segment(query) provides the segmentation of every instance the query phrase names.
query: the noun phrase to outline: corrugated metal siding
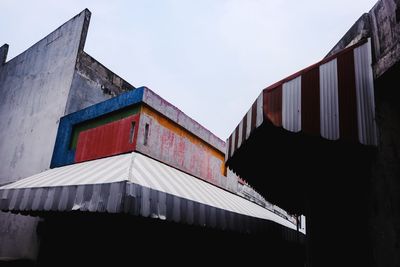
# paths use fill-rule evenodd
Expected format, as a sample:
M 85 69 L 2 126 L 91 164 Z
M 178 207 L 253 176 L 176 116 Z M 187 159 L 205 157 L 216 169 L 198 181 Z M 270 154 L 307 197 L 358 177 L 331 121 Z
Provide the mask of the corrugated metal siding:
M 275 126 L 280 127 L 282 126 L 282 85 L 279 85 L 279 86 L 273 89 L 269 90 L 264 90 L 263 95 L 264 93 L 264 117 L 275 125 Z
M 374 114 L 374 94 L 371 61 L 371 52 L 370 41 L 363 41 L 346 49 L 335 55 L 325 59 L 278 82 L 265 89 L 253 104 L 249 111 L 240 123 L 246 133 L 245 140 L 249 138 L 252 131 L 266 121 L 292 132 L 302 131 L 308 134 L 319 136 L 331 140 L 341 139 L 346 141 L 368 145 L 377 145 L 377 140 Z M 241 146 L 243 142 L 234 142 L 239 130 L 237 126 L 234 132 L 227 140 L 230 145 L 226 160 L 233 156 L 236 150 Z M 259 117 L 262 103 L 263 118 Z
M 231 137 L 230 143 L 231 145 L 231 151 L 230 149 L 231 155 L 232 157 L 233 153 L 236 149 L 235 145 L 236 133 L 236 128 Z
M 228 147 L 225 156 L 225 160 L 231 156 L 232 156 L 234 151 L 240 147 L 248 138 L 254 130 L 262 124 L 264 119 L 263 109 L 264 107 L 264 95 L 262 91 L 249 110 L 236 128 L 232 135 L 228 138 L 226 142 Z
M 282 124 L 284 129 L 294 132 L 299 132 L 301 129 L 301 76 L 298 77 L 283 84 L 282 101 Z
M 353 50 L 350 50 L 345 53 L 343 53 L 337 57 L 338 86 L 339 114 L 339 119 L 340 139 L 350 141 L 354 143 L 358 142 L 357 133 L 357 108 L 356 99 L 355 78 L 354 61 Z
M 239 125 L 238 125 L 235 130 L 234 141 L 234 146 L 236 149 L 240 146 L 238 146 L 239 132 Z
M 360 143 L 368 145 L 370 144 L 377 145 L 377 138 L 375 118 L 374 87 L 373 86 L 372 61 L 370 41 L 368 43 L 356 48 L 354 51 L 355 79 L 356 83 L 357 107 L 358 131 L 358 136 Z
M 320 135 L 320 92 L 319 88 L 320 84 L 319 73 L 319 68 L 314 68 L 309 71 L 305 73 L 301 76 L 302 80 L 301 91 L 301 102 L 302 112 L 301 116 L 302 124 L 302 131 L 308 134 L 315 135 Z
M 120 95 L 81 110 L 62 117 L 60 120 L 56 141 L 51 162 L 51 168 L 63 166 L 74 163 L 75 161 L 75 150 L 71 150 L 71 138 L 73 137 L 74 127 L 90 120 L 94 120 L 106 114 L 110 114 L 122 109 L 129 109 L 134 105 L 139 104 L 142 100 L 144 91 L 144 87 L 140 87 L 126 92 Z
M 131 182 L 137 184 L 170 194 L 179 196 L 184 198 L 190 200 L 218 208 L 254 217 L 275 221 L 288 227 L 295 227 L 293 224 L 279 216 L 243 198 L 195 178 L 178 170 L 144 156 L 140 154 L 136 154 L 133 166 L 130 173 L 131 175 L 129 179 Z
M 226 142 L 226 146 L 225 159 L 224 157 L 225 161 L 225 162 L 229 159 L 230 155 L 231 149 L 230 139 L 229 138 Z
M 234 212 L 197 202 L 161 191 L 131 183 L 127 183 L 124 210 L 126 213 L 165 220 L 193 225 L 202 226 L 234 231 L 247 232 L 267 232 L 272 230 L 274 233 L 280 235 L 283 240 L 303 242 L 304 236 L 297 236 L 295 229 L 285 227 L 275 228 L 275 224 L 270 221 L 248 216 Z
M 46 171 L 15 182 L 11 184 L 0 187 L 0 190 L 5 189 L 9 189 L 47 187 L 66 186 L 92 184 L 111 183 L 123 181 L 128 179 L 128 174 L 130 163 L 132 158 L 131 154 L 124 154 L 111 157 L 66 166 L 52 169 Z
M 252 132 L 256 129 L 257 113 L 257 99 L 253 104 L 251 108 L 252 112 L 250 128 L 251 128 L 251 132 Z
M 191 223 L 226 229 L 232 216 L 237 218 L 238 222 L 237 227 L 247 231 L 255 230 L 240 226 L 246 221 L 254 222 L 259 220 L 275 222 L 293 230 L 297 227 L 289 221 L 258 205 L 239 196 L 219 188 L 143 155 L 134 152 L 130 154 L 121 155 L 52 169 L 8 185 L 0 187 L 0 209 L 17 212 L 26 211 L 66 211 L 75 210 L 95 212 L 127 212 L 143 216 L 170 220 L 178 222 Z
M 261 92 L 256 101 L 257 108 L 256 127 L 258 127 L 262 124 L 263 120 L 263 93 Z
M 75 162 L 79 162 L 96 159 L 108 156 L 115 155 L 132 151 L 135 149 L 139 123 L 139 115 L 135 115 L 84 131 L 79 134 L 75 158 Z
M 250 128 L 251 124 L 252 114 L 252 110 L 251 107 L 247 113 L 246 118 L 246 140 L 250 137 L 251 131 L 251 126 Z
M 243 140 L 243 120 L 242 120 L 239 125 L 238 132 L 238 149 L 241 145 Z
M 65 186 L 25 188 L 11 189 L 1 189 L 0 210 L 20 212 L 35 211 L 70 211 L 77 210 L 81 211 L 114 213 L 121 212 L 122 203 L 125 190 L 126 182 L 121 182 L 98 184 L 92 184 Z
M 247 112 L 244 117 L 241 122 L 242 122 L 242 137 L 241 144 L 243 144 L 247 138 L 246 133 L 247 135 Z
M 334 140 L 339 139 L 339 116 L 338 93 L 337 70 L 337 60 L 335 59 L 331 61 L 324 64 L 319 67 L 320 73 L 320 100 L 321 136 L 327 139 Z

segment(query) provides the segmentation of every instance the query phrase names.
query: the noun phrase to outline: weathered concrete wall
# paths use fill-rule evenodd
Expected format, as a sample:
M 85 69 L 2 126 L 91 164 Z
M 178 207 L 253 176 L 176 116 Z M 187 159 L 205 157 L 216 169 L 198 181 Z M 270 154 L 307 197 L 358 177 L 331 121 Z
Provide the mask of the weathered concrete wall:
M 40 172 L 49 168 L 56 135 L 59 118 L 64 114 L 68 96 L 74 72 L 79 49 L 83 47 L 90 16 L 90 12 L 85 10 L 22 53 L 8 62 L 0 66 L 0 157 L 2 163 L 0 169 L 0 185 Z M 0 257 L 32 258 L 36 257 L 36 218 L 0 213 Z
M 368 13 L 362 15 L 357 21 L 333 48 L 328 54 L 328 56 L 337 52 L 348 46 L 357 42 L 362 38 L 371 37 L 373 46 L 373 63 L 374 77 L 378 78 L 397 63 L 400 61 L 400 1 L 394 0 L 380 0 L 375 5 Z
M 371 196 L 369 207 L 369 218 L 370 232 L 373 245 L 372 249 L 375 266 L 400 266 L 400 158 L 400 107 L 399 103 L 400 95 L 399 89 L 400 81 L 400 64 L 398 63 L 376 81 L 376 115 L 379 134 L 379 144 L 374 163 L 372 167 L 372 176 L 370 184 Z
M 0 47 L 0 66 L 4 64 L 5 64 L 7 58 L 8 50 L 9 47 L 8 44 L 4 44 L 4 45 Z
M 369 13 L 371 17 L 371 24 L 372 34 L 375 56 L 374 73 L 376 78 L 380 77 L 383 74 L 390 68 L 400 61 L 400 1 L 396 0 L 380 0 L 372 9 Z
M 353 25 L 339 41 L 331 50 L 327 55 L 326 57 L 328 57 L 339 52 L 348 46 L 350 46 L 356 43 L 362 39 L 371 36 L 370 16 L 368 13 L 364 13 Z
M 68 22 L 21 54 L 0 67 L 0 123 L 0 156 L 2 163 L 0 170 L 0 179 L 1 183 L 11 182 L 44 170 L 48 168 L 51 157 L 59 119 L 64 113 L 73 76 L 79 46 L 81 42 L 83 25 L 89 22 L 90 13 L 85 11 Z
M 65 114 L 68 114 L 82 109 L 120 94 L 128 90 L 134 89 L 134 87 L 123 79 L 108 69 L 89 55 L 83 51 L 80 51 L 76 66 L 76 70 L 74 74 Z
M 226 176 L 223 175 L 224 171 L 224 154 L 212 146 L 185 129 L 147 106 L 142 106 L 141 113 L 136 148 L 140 152 L 141 152 L 172 166 L 217 185 L 226 188 Z

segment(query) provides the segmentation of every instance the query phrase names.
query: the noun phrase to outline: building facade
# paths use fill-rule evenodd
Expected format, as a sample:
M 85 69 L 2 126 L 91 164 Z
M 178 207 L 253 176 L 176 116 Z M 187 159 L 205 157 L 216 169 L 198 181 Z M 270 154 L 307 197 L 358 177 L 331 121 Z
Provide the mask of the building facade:
M 0 145 L 0 155 L 3 164 L 0 170 L 0 184 L 6 184 L 45 170 L 49 168 L 55 142 L 59 120 L 61 116 L 110 98 L 118 94 L 134 87 L 102 65 L 83 51 L 91 14 L 85 10 L 64 24 L 21 54 L 7 62 L 8 45 L 3 45 L 0 49 L 1 60 L 0 71 L 0 91 L 3 96 L 0 101 L 0 135 L 4 138 Z M 0 212 L 0 233 L 2 241 L 0 245 L 0 257 L 21 258 L 34 258 L 37 253 L 37 241 L 36 228 L 38 220 L 36 218 Z
M 98 62 L 83 50 L 91 15 L 88 10 L 84 10 L 24 52 L 7 62 L 7 45 L 0 47 L 0 90 L 3 96 L 0 105 L 0 134 L 3 138 L 0 142 L 0 155 L 4 162 L 0 170 L 1 199 L 0 228 L 0 258 L 36 259 L 39 253 L 42 262 L 54 265 L 54 261 L 45 262 L 49 255 L 61 255 L 66 258 L 77 259 L 67 255 L 74 240 L 67 239 L 73 237 L 90 246 L 97 245 L 76 235 L 81 230 L 67 227 L 78 222 L 84 224 L 97 216 L 102 217 L 100 225 L 110 221 L 125 224 L 130 220 L 120 216 L 109 218 L 98 213 L 127 213 L 146 218 L 153 218 L 197 226 L 237 232 L 256 232 L 265 235 L 274 229 L 274 237 L 270 240 L 271 251 L 279 252 L 273 246 L 284 248 L 286 243 L 297 243 L 305 237 L 296 228 L 296 218 L 277 207 L 269 203 L 247 183 L 238 183 L 238 176 L 225 168 L 225 143 L 185 114 L 146 87 L 136 88 Z M 136 222 L 151 235 L 159 229 L 156 222 Z M 161 179 L 171 176 L 174 183 L 168 185 Z M 111 175 L 118 170 L 127 173 L 117 178 Z M 108 241 L 117 242 L 112 232 L 108 232 Z M 61 239 L 63 227 L 70 234 Z M 167 226 L 174 231 L 182 231 L 176 226 Z M 213 237 L 215 232 L 208 231 L 206 236 Z M 64 251 L 51 250 L 59 245 Z M 203 232 L 197 228 L 186 232 Z M 79 212 L 95 214 L 86 215 L 74 214 Z M 92 230 L 84 227 L 88 233 Z

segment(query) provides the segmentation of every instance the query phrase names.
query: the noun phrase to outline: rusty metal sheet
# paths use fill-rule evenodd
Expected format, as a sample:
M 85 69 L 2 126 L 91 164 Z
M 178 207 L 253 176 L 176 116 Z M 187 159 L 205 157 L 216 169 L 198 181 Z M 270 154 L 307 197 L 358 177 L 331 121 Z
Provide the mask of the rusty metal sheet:
M 301 119 L 302 131 L 308 134 L 316 135 L 320 135 L 320 107 L 319 72 L 319 68 L 314 68 L 309 71 L 304 73 L 301 77 L 301 98 L 302 114 Z
M 358 141 L 357 124 L 357 108 L 356 97 L 355 78 L 354 59 L 353 50 L 350 50 L 342 54 L 337 57 L 337 64 L 338 84 L 339 120 L 340 138 L 347 141 L 356 142 Z
M 228 139 L 226 162 L 234 156 L 235 152 L 251 135 L 255 129 L 268 122 L 277 127 L 281 127 L 291 132 L 302 132 L 332 140 L 341 140 L 368 145 L 377 145 L 377 139 L 376 135 L 374 94 L 371 61 L 371 45 L 370 40 L 363 40 L 358 43 L 309 67 L 299 71 L 280 81 L 266 88 L 253 104 L 250 109 Z M 263 113 L 262 120 L 259 115 L 261 109 Z
M 139 122 L 139 115 L 135 115 L 103 125 L 84 131 L 79 134 L 75 158 L 75 162 L 79 162 L 96 159 L 113 155 L 129 152 L 135 149 L 138 130 Z
M 268 121 L 272 122 L 274 126 L 281 127 L 282 125 L 282 85 L 280 85 L 275 88 L 270 90 L 264 90 L 264 116 Z

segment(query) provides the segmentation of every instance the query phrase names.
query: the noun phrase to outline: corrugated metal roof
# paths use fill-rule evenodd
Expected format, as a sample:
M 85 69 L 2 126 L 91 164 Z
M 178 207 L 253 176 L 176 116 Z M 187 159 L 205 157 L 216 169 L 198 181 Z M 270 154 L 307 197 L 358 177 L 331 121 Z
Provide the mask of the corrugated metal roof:
M 282 124 L 284 129 L 294 132 L 297 132 L 301 130 L 301 76 L 283 84 L 282 105 Z
M 338 99 L 337 66 L 337 60 L 335 59 L 324 64 L 319 67 L 320 75 L 320 123 L 321 136 L 327 139 L 332 140 L 337 140 L 339 137 L 339 108 Z
M 31 188 L 44 187 L 71 186 L 69 185 L 101 184 L 125 181 L 128 179 L 129 166 L 130 166 L 132 158 L 132 154 L 123 154 L 121 155 L 85 162 L 52 169 L 43 172 L 18 181 L 1 187 L 0 190 L 9 189 Z
M 354 50 L 354 62 L 356 73 L 355 77 L 356 83 L 357 105 L 358 124 L 358 128 L 362 130 L 358 131 L 358 136 L 361 143 L 366 144 L 376 144 L 377 136 L 375 124 L 375 105 L 374 101 L 369 101 L 370 99 L 374 100 L 373 74 L 371 66 L 372 60 L 371 46 L 359 47 Z
M 187 223 L 192 223 L 200 225 L 218 226 L 224 229 L 228 228 L 230 216 L 239 222 L 236 227 L 244 231 L 249 231 L 239 224 L 243 220 L 254 219 L 257 225 L 260 219 L 274 222 L 291 229 L 295 231 L 296 225 L 266 209 L 241 197 L 138 153 L 134 152 L 129 154 L 120 155 L 52 169 L 5 186 L 0 187 L 0 209 L 17 212 L 38 211 L 65 211 L 76 210 L 98 212 L 126 212 L 148 217 L 154 217 Z
M 356 142 L 366 145 L 377 146 L 373 81 L 372 70 L 371 47 L 369 38 L 337 54 L 323 60 L 280 81 L 263 90 L 250 109 L 228 139 L 227 144 L 226 162 L 230 159 L 238 148 L 251 136 L 251 132 L 264 123 L 269 123 L 292 132 L 303 132 L 313 135 L 318 135 L 326 139 L 333 140 L 341 139 L 352 142 Z M 237 143 L 238 136 L 243 139 Z

